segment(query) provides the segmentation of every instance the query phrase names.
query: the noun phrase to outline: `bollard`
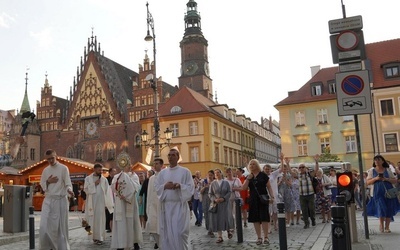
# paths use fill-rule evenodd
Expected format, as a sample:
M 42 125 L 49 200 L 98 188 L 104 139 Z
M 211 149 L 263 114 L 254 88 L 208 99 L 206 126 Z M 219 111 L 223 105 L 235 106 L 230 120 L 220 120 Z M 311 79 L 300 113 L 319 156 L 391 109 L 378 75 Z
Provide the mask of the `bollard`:
M 236 214 L 235 212 L 236 223 L 237 239 L 238 243 L 242 243 L 243 241 L 243 233 L 242 222 L 241 205 L 242 199 L 238 198 L 240 199 L 235 199 L 235 206 Z
M 347 228 L 345 223 L 345 219 L 346 209 L 344 206 L 333 206 L 331 207 L 332 219 L 332 250 L 343 250 L 348 249 L 347 246 Z
M 340 194 L 341 195 L 337 195 L 337 205 L 340 207 L 344 207 L 344 218 L 345 230 L 346 248 L 344 249 L 349 250 L 351 250 L 352 249 L 351 244 L 350 227 L 348 217 L 347 203 L 346 198 L 345 196 Z
M 278 204 L 277 202 L 278 213 L 278 217 L 279 235 L 279 240 L 280 250 L 287 250 L 287 240 L 286 223 L 286 219 L 284 207 L 284 203 L 280 202 Z
M 35 249 L 35 236 L 34 219 L 34 207 L 32 206 L 30 207 L 29 208 L 29 248 L 30 250 Z

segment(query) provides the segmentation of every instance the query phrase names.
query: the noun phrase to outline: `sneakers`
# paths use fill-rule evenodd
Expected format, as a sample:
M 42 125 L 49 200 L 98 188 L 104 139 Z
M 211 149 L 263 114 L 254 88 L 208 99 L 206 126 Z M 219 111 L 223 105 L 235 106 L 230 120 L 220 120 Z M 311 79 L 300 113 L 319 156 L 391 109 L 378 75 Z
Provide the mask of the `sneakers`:
M 310 227 L 310 225 L 309 224 L 305 224 L 303 228 L 306 229 Z
M 312 222 L 312 226 L 316 226 L 316 223 L 314 219 Z

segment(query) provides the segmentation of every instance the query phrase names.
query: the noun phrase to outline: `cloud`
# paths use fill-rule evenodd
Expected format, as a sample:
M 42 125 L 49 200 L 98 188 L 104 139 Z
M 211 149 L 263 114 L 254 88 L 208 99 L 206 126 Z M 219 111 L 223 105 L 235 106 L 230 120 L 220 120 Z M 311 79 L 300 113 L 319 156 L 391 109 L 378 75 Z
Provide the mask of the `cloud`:
M 0 15 L 0 28 L 9 28 L 10 26 L 10 22 L 14 22 L 15 20 L 15 19 L 6 13 L 4 12 L 3 11 Z
M 49 47 L 53 42 L 52 32 L 52 28 L 50 27 L 48 27 L 38 32 L 34 32 L 32 31 L 30 32 L 30 36 L 38 43 L 40 47 Z

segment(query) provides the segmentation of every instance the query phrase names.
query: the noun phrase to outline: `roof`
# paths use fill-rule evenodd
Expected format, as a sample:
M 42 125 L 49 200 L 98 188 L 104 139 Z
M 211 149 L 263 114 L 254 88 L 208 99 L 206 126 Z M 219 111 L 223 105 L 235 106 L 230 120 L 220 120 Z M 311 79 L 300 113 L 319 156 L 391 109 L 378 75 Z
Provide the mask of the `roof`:
M 370 77 L 374 89 L 387 87 L 400 86 L 400 78 L 396 78 L 388 80 L 384 78 L 382 67 L 384 64 L 391 63 L 400 63 L 400 39 L 393 39 L 374 43 L 366 44 L 365 47 L 367 59 L 366 62 L 366 68 L 370 70 Z M 335 74 L 339 72 L 337 65 L 336 67 L 324 68 L 318 71 L 309 81 L 296 91 L 289 92 L 289 96 L 276 104 L 275 106 L 280 106 L 328 100 L 336 99 L 336 94 L 330 94 L 328 90 L 328 82 L 335 81 Z M 318 96 L 312 96 L 311 87 L 312 83 L 322 83 L 322 94 Z
M 110 90 L 112 96 L 116 104 L 118 109 L 121 113 L 125 113 L 124 110 L 126 108 L 127 100 L 130 100 L 131 104 L 133 101 L 133 97 L 132 92 L 133 88 L 132 83 L 134 77 L 138 77 L 137 73 L 108 58 L 104 56 L 99 53 L 96 53 L 99 65 L 105 78 Z
M 63 164 L 68 166 L 69 165 L 73 165 L 84 168 L 89 169 L 93 169 L 94 165 L 94 164 L 89 162 L 83 161 L 79 159 L 69 158 L 57 156 L 57 161 L 58 161 Z M 38 162 L 19 171 L 18 173 L 21 174 L 33 168 L 47 164 L 47 160 L 42 160 Z M 103 170 L 108 170 L 107 168 L 103 167 Z
M 174 95 L 165 103 L 159 108 L 159 113 L 160 117 L 164 117 L 175 114 L 177 113 L 171 113 L 171 110 L 175 107 L 179 107 L 182 109 L 179 113 L 183 114 L 206 112 L 212 112 L 218 114 L 217 112 L 212 109 L 212 105 L 213 106 L 217 104 L 212 100 L 189 88 L 190 87 L 182 86 L 178 91 L 175 95 Z M 150 113 L 148 117 L 154 117 L 154 113 Z
M 290 92 L 289 96 L 278 103 L 274 106 L 280 106 L 293 104 L 313 102 L 319 101 L 336 99 L 336 94 L 329 93 L 328 88 L 328 81 L 334 81 L 335 75 L 338 71 L 338 67 L 331 67 L 329 68 L 324 68 L 320 70 L 304 85 L 300 89 L 296 91 Z M 313 96 L 311 90 L 311 85 L 314 83 L 322 83 L 322 94 L 318 96 Z
M 385 79 L 383 74 L 382 67 L 384 64 L 396 62 L 396 63 L 400 63 L 400 39 L 395 39 L 391 40 L 384 41 L 368 44 L 366 46 L 366 54 L 368 59 L 370 59 L 372 73 L 371 78 L 371 82 L 374 82 L 373 89 L 380 88 L 391 87 L 400 85 L 400 78 L 394 78 L 389 80 Z
M 12 167 L 6 166 L 4 168 L 3 166 L 0 170 L 0 174 L 11 175 L 20 175 L 22 174 L 18 173 L 18 169 Z

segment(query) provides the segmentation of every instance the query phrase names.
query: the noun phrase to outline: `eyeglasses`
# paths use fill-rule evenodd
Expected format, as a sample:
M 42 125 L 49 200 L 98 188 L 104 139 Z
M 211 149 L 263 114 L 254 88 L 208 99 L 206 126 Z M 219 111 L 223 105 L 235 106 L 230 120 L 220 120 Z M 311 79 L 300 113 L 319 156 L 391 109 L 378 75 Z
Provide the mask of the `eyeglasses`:
M 299 170 L 300 169 L 306 168 L 303 166 L 299 166 Z

